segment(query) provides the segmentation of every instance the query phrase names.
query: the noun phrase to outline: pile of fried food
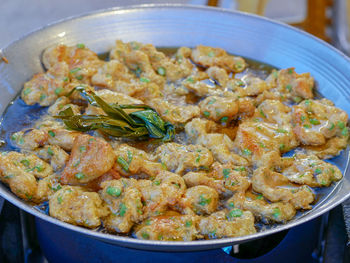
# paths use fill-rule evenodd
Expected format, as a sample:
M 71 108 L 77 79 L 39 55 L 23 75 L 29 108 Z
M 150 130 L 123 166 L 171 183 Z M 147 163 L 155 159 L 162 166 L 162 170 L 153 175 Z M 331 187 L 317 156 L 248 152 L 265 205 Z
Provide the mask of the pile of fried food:
M 104 227 L 109 233 L 128 234 L 140 239 L 175 241 L 243 236 L 256 233 L 256 222 L 265 224 L 284 223 L 294 218 L 297 211 L 310 210 L 315 202 L 315 188 L 328 187 L 343 176 L 337 167 L 322 160 L 336 156 L 346 147 L 348 139 L 347 113 L 336 107 L 329 99 L 313 99 L 314 80 L 309 73 L 297 74 L 293 68 L 272 71 L 265 80 L 249 72 L 249 66 L 243 58 L 230 55 L 222 49 L 199 45 L 195 48 L 180 47 L 171 57 L 157 50 L 153 45 L 134 42 L 125 43 L 118 40 L 110 52 L 108 61 L 103 60 L 82 44 L 71 47 L 60 45 L 46 49 L 42 59 L 47 71 L 36 75 L 24 85 L 20 98 L 28 105 L 49 106 L 47 112 L 32 127 L 10 135 L 9 143 L 19 151 L 2 152 L 0 156 L 0 178 L 17 196 L 34 204 L 49 201 L 49 215 L 65 222 L 90 228 Z M 144 127 L 144 134 L 138 138 L 133 130 L 114 137 L 113 132 L 124 130 L 119 121 L 110 118 L 117 107 L 125 120 L 134 115 L 141 119 L 138 104 L 147 105 L 155 115 L 144 119 L 150 132 L 155 127 L 150 119 L 155 118 L 174 127 L 174 133 L 165 140 L 148 135 Z M 292 157 L 281 157 L 285 153 L 299 147 Z M 64 115 L 72 118 L 69 127 Z M 79 122 L 94 119 L 88 125 Z M 78 87 L 86 93 L 73 91 Z

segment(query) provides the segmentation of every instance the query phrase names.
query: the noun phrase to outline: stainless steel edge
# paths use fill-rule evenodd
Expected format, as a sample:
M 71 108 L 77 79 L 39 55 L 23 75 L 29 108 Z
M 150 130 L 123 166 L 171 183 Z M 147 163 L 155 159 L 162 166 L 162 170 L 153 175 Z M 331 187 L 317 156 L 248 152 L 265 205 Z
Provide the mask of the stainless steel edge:
M 0 113 L 4 111 L 5 107 L 15 96 L 21 88 L 23 83 L 35 73 L 43 70 L 40 61 L 40 56 L 44 48 L 57 43 L 73 44 L 83 42 L 97 52 L 105 51 L 113 45 L 114 39 L 133 40 L 152 43 L 158 46 L 194 46 L 198 44 L 204 44 L 222 47 L 230 52 L 256 59 L 281 68 L 295 66 L 297 71 L 302 72 L 310 71 L 318 82 L 319 89 L 322 94 L 350 113 L 350 100 L 348 86 L 350 82 L 350 65 L 349 60 L 344 54 L 322 41 L 306 33 L 286 25 L 253 15 L 212 8 L 176 5 L 148 5 L 123 8 L 113 8 L 67 19 L 43 28 L 16 41 L 3 49 L 3 53 L 9 60 L 10 64 L 0 63 Z M 350 196 L 350 173 L 348 168 L 349 156 L 347 149 L 340 157 L 333 160 L 345 174 L 343 180 L 336 184 L 332 192 L 327 194 L 312 210 L 285 225 L 249 236 L 212 240 L 202 240 L 187 242 L 171 242 L 140 240 L 97 232 L 62 222 L 39 212 L 15 196 L 1 183 L 0 188 L 0 195 L 20 208 L 42 219 L 65 228 L 111 243 L 127 247 L 140 249 L 170 251 L 187 251 L 211 249 L 244 242 L 296 226 L 317 217 L 341 203 Z

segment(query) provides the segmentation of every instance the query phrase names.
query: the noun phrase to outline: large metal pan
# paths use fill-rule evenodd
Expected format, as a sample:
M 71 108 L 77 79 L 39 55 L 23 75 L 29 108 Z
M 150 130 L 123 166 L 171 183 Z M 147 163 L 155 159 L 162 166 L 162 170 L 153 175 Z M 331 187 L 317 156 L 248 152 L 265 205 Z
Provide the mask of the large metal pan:
M 2 51 L 9 61 L 9 64 L 0 63 L 0 114 L 4 111 L 6 107 L 21 89 L 24 82 L 30 79 L 33 74 L 44 70 L 39 57 L 45 48 L 54 44 L 61 43 L 72 45 L 79 43 L 84 43 L 93 50 L 97 52 L 104 52 L 112 47 L 116 39 L 127 41 L 135 40 L 163 47 L 187 46 L 192 47 L 199 44 L 221 47 L 233 53 L 267 63 L 279 68 L 284 68 L 294 66 L 298 72 L 311 72 L 317 81 L 318 89 L 321 94 L 334 101 L 337 105 L 350 113 L 350 91 L 348 87 L 350 83 L 350 62 L 347 57 L 327 44 L 310 35 L 291 27 L 256 16 L 241 13 L 209 8 L 173 5 L 149 5 L 121 8 L 111 9 L 65 20 L 43 28 L 11 44 Z M 67 224 L 39 212 L 11 193 L 5 185 L 0 184 L 0 195 L 20 208 L 44 220 L 66 228 L 113 244 L 134 248 L 151 250 L 188 251 L 211 249 L 255 239 L 296 226 L 319 216 L 347 199 L 350 195 L 350 173 L 348 167 L 348 149 L 342 155 L 332 160 L 344 172 L 344 178 L 324 194 L 312 210 L 298 216 L 293 220 L 284 225 L 278 225 L 267 230 L 253 235 L 233 238 L 187 242 L 166 242 L 141 240 L 98 232 Z

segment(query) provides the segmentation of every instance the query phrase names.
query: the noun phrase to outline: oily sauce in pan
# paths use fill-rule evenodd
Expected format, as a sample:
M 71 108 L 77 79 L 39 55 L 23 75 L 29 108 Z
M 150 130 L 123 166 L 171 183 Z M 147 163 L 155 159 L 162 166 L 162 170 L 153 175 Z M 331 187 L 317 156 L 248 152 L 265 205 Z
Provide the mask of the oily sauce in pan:
M 228 54 L 223 49 L 201 46 L 192 49 L 158 48 L 136 42 L 124 43 L 118 40 L 112 51 L 98 56 L 82 44 L 73 47 L 59 46 L 50 48 L 44 52 L 43 63 L 48 71 L 36 75 L 25 84 L 20 96 L 11 102 L 3 116 L 1 131 L 0 179 L 17 195 L 31 204 L 40 211 L 69 223 L 118 235 L 131 235 L 136 238 L 158 240 L 187 240 L 233 237 L 252 234 L 301 216 L 329 194 L 342 176 L 338 168 L 324 160 L 338 155 L 348 144 L 347 114 L 328 100 L 315 96 L 314 80 L 308 73 L 298 74 L 294 68 L 278 70 L 269 65 Z M 151 132 L 149 137 L 115 138 L 101 129 L 82 130 L 67 127 L 58 116 L 69 107 L 73 115 L 106 116 L 103 107 L 95 107 L 82 95 L 91 92 L 110 104 L 146 104 L 156 110 L 162 120 L 173 126 L 176 134 L 169 140 L 155 139 Z M 126 114 L 132 115 L 137 109 L 125 109 Z M 85 91 L 71 91 L 79 85 Z

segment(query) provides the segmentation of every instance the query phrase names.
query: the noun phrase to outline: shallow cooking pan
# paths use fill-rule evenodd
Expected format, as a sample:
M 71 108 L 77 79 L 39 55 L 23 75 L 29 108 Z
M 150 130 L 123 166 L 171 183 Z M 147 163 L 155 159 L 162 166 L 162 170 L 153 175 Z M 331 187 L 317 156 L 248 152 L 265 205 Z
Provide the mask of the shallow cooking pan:
M 116 39 L 151 43 L 159 47 L 175 47 L 184 46 L 193 47 L 200 44 L 224 48 L 228 52 L 270 64 L 278 68 L 295 67 L 297 72 L 310 72 L 317 82 L 317 90 L 323 96 L 334 101 L 336 105 L 350 113 L 350 60 L 344 55 L 324 42 L 308 34 L 291 27 L 257 16 L 211 8 L 171 5 L 150 5 L 110 9 L 70 19 L 45 27 L 18 40 L 2 50 L 2 54 L 8 59 L 9 63 L 0 63 L 0 115 L 5 111 L 7 105 L 16 97 L 24 82 L 30 79 L 33 74 L 44 71 L 40 59 L 42 51 L 47 47 L 59 43 L 71 45 L 82 42 L 97 53 L 105 52 L 113 46 Z M 0 184 L 0 195 L 23 210 L 51 223 L 103 241 L 127 247 L 150 250 L 189 251 L 211 249 L 239 243 L 258 238 L 299 225 L 323 214 L 350 197 L 350 172 L 348 168 L 349 157 L 347 148 L 341 155 L 331 161 L 339 167 L 344 175 L 344 179 L 320 193 L 320 198 L 312 210 L 299 214 L 285 225 L 270 226 L 267 230 L 248 236 L 211 240 L 202 240 L 187 242 L 170 242 L 141 240 L 103 233 L 68 224 L 39 212 L 10 192 L 4 184 Z

